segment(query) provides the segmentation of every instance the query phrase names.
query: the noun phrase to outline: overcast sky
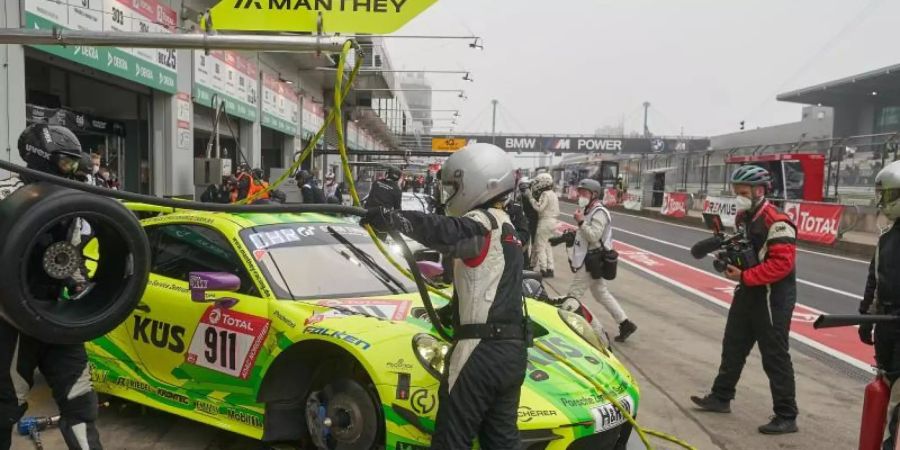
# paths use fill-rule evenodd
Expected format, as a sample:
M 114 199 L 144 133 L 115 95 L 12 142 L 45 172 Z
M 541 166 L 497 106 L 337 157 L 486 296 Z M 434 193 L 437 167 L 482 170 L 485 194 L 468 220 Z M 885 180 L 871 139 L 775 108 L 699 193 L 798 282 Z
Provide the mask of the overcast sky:
M 435 89 L 465 89 L 469 99 L 463 103 L 455 94 L 434 93 L 435 109 L 460 109 L 462 116 L 457 131 L 490 131 L 491 122 L 490 99 L 499 99 L 498 130 L 509 133 L 591 133 L 598 127 L 618 124 L 624 118 L 626 132 L 642 129 L 641 102 L 650 101 L 650 130 L 657 135 L 678 135 L 683 125 L 685 135 L 713 135 L 736 131 L 741 120 L 750 128 L 800 120 L 800 106 L 775 101 L 777 93 L 900 63 L 897 29 L 900 22 L 900 0 L 440 0 L 395 35 L 477 35 L 484 38 L 484 51 L 469 49 L 469 41 L 392 39 L 388 43 L 394 65 L 406 69 L 471 69 L 475 83 L 463 82 L 458 75 L 428 75 Z

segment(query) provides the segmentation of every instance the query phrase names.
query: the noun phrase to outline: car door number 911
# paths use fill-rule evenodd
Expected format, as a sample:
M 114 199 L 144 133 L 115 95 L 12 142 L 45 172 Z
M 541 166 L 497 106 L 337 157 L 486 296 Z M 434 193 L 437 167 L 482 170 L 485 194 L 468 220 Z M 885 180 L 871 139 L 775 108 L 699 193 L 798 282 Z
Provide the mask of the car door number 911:
M 185 362 L 218 372 L 244 379 L 248 377 L 258 354 L 260 348 L 268 333 L 270 321 L 265 318 L 222 308 L 212 305 L 204 313 L 192 337 Z
M 235 363 L 237 334 L 226 330 L 220 330 L 217 332 L 216 328 L 210 327 L 206 327 L 204 338 L 206 347 L 204 354 L 206 361 L 211 364 L 216 364 L 231 371 L 235 371 Z

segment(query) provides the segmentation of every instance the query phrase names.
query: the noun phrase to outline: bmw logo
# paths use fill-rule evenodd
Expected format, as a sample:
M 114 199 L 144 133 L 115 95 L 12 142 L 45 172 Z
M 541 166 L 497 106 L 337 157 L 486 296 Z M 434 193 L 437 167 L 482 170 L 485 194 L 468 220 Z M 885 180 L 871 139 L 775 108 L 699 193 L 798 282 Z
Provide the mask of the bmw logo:
M 653 152 L 658 153 L 663 152 L 665 149 L 665 141 L 662 139 L 656 138 L 651 141 L 651 147 Z

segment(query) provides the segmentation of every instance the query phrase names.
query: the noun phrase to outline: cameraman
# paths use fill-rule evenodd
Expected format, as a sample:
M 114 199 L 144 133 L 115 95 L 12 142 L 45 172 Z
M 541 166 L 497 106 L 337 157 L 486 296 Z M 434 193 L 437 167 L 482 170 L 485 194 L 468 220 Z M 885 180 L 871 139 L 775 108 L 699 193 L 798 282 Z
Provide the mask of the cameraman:
M 879 211 L 893 222 L 892 226 L 879 237 L 875 255 L 870 265 L 864 295 L 859 308 L 860 314 L 885 314 L 900 315 L 900 280 L 896 276 L 896 268 L 900 262 L 900 196 L 900 162 L 893 162 L 879 172 L 875 180 Z M 900 376 L 900 327 L 892 323 L 879 323 L 874 329 L 872 324 L 859 325 L 859 337 L 863 343 L 875 346 L 875 356 L 879 368 L 885 371 L 886 380 L 893 390 L 895 382 Z M 889 437 L 884 447 L 893 449 L 897 434 L 898 408 L 893 391 L 889 420 Z
M 796 253 L 796 229 L 790 218 L 765 199 L 765 194 L 771 183 L 770 173 L 759 166 L 746 165 L 738 168 L 731 177 L 738 213 L 736 219 L 737 230 L 748 239 L 761 262 L 755 266 L 742 270 L 732 265 L 727 266 L 724 276 L 738 282 L 726 322 L 720 368 L 710 394 L 703 397 L 692 396 L 691 400 L 703 410 L 724 413 L 730 413 L 730 401 L 735 397 L 735 389 L 747 357 L 754 345 L 758 343 L 764 371 L 769 379 L 773 399 L 775 415 L 770 422 L 757 428 L 761 434 L 780 434 L 797 432 L 794 372 L 789 352 L 789 330 L 796 297 L 795 259 Z

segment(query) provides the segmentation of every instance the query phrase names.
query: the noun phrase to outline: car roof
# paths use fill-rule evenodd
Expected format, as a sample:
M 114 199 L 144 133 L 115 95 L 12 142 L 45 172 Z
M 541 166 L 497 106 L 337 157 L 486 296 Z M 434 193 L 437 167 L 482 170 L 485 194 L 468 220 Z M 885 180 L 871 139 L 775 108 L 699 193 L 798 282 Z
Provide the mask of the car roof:
M 163 208 L 155 208 L 133 203 L 125 205 L 130 209 L 137 212 L 156 212 L 160 215 L 142 221 L 145 225 L 178 222 L 196 222 L 222 225 L 226 223 L 231 225 L 238 230 L 261 226 L 295 223 L 325 223 L 356 224 L 357 220 L 353 217 L 318 213 L 233 213 L 200 211 L 185 209 Z

